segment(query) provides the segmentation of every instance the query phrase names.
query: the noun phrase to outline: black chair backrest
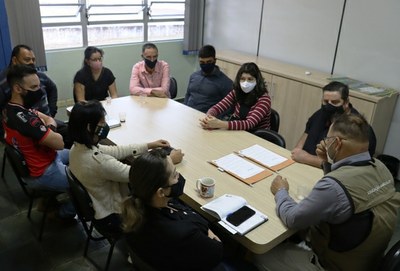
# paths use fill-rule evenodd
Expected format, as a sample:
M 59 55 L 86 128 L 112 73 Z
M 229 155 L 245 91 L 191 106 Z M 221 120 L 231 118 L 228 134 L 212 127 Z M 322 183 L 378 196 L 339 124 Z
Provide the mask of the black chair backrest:
M 384 154 L 381 154 L 376 157 L 378 159 L 388 168 L 392 175 L 394 179 L 396 179 L 399 172 L 400 164 L 400 160 L 393 156 Z
M 278 112 L 275 110 L 271 108 L 271 112 L 270 125 L 270 129 L 276 132 L 279 132 L 280 121 L 280 117 Z
M 170 77 L 170 85 L 169 90 L 171 98 L 172 99 L 176 98 L 177 94 L 178 87 L 177 86 L 177 82 L 175 78 L 174 77 Z
M 382 271 L 396 271 L 400 270 L 400 241 L 397 241 L 385 255 L 383 259 L 382 260 L 379 270 Z
M 128 247 L 129 255 L 130 255 L 133 262 L 134 267 L 140 270 L 141 271 L 155 271 L 155 269 L 148 263 L 142 260 L 132 248 L 132 247 L 128 245 Z
M 19 179 L 21 178 L 30 177 L 30 172 L 26 162 L 21 152 L 16 148 L 11 145 L 7 144 L 6 143 L 5 149 L 6 155 L 8 158 L 12 167 L 14 172 L 18 175 Z
M 264 139 L 275 144 L 284 148 L 286 147 L 286 144 L 284 139 L 281 135 L 276 132 L 272 130 L 263 129 L 259 129 L 254 132 L 255 135 Z
M 86 189 L 80 182 L 73 174 L 67 166 L 66 168 L 66 172 L 69 185 L 70 197 L 75 207 L 78 216 L 81 221 L 88 222 L 94 220 L 94 213 L 93 204 L 91 199 Z

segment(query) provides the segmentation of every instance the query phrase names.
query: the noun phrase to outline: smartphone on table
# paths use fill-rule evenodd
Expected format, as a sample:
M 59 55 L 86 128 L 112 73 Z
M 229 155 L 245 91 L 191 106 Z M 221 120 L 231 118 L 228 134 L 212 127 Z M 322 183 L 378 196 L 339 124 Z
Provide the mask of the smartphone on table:
M 251 217 L 256 213 L 255 211 L 247 206 L 244 206 L 232 213 L 227 216 L 226 220 L 235 226 L 238 226 Z

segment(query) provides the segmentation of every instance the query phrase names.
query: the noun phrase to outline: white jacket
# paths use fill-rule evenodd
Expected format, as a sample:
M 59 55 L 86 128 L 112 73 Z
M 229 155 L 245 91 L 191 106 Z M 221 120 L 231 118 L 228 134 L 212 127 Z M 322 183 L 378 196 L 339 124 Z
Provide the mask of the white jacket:
M 95 146 L 91 149 L 87 148 L 84 144 L 80 144 L 75 142 L 70 151 L 70 160 L 69 167 L 71 171 L 86 188 L 92 200 L 96 219 L 101 219 L 113 213 L 121 214 L 121 205 L 122 201 L 129 193 L 128 187 L 130 166 L 119 161 L 131 155 L 138 155 L 147 151 L 147 144 L 133 144 L 125 146 L 111 146 L 101 145 Z

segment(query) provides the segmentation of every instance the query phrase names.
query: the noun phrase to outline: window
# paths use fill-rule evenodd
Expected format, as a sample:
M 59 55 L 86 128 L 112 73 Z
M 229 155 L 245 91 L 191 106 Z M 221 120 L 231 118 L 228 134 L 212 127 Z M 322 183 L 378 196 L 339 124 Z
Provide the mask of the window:
M 166 1 L 156 0 L 116 0 L 112 1 L 104 0 L 39 0 L 45 48 L 46 50 L 68 48 L 104 45 L 109 44 L 118 44 L 136 42 L 164 40 L 183 39 L 184 29 L 184 22 L 185 0 Z

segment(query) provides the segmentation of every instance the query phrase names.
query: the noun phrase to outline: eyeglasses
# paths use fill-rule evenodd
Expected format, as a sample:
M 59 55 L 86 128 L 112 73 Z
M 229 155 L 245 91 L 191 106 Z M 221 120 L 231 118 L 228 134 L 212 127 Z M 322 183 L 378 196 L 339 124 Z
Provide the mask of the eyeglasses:
M 326 147 L 327 145 L 327 140 L 331 139 L 332 138 L 339 138 L 341 140 L 346 140 L 348 139 L 337 136 L 328 136 L 330 137 L 325 137 L 323 140 Z
M 91 61 L 102 61 L 103 59 L 103 57 L 98 57 L 100 58 L 90 58 Z

